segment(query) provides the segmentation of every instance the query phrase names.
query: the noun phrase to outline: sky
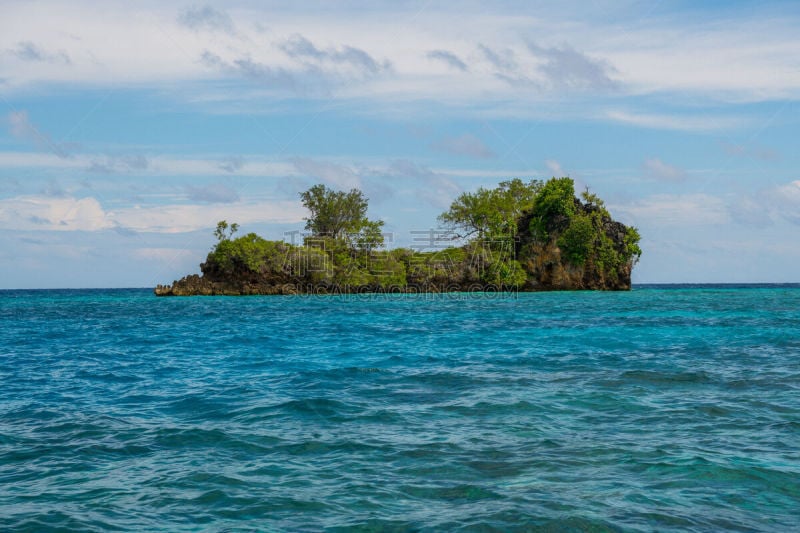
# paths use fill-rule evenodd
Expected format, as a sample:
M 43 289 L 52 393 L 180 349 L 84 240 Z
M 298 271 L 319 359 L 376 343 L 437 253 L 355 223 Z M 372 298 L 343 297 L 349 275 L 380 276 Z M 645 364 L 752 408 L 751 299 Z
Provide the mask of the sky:
M 299 193 L 318 182 L 337 189 L 360 188 L 370 200 L 370 217 L 384 220 L 391 247 L 411 244 L 416 232 L 438 227 L 437 218 L 459 194 L 515 177 L 530 179 L 569 176 L 604 199 L 614 217 L 641 230 L 643 255 L 633 274 L 633 283 L 800 282 L 800 2 L 594 2 L 473 1 L 314 2 L 229 1 L 216 3 L 4 0 L 0 5 L 0 288 L 151 287 L 196 272 L 214 242 L 213 229 L 222 218 L 272 240 L 288 239 L 305 225 Z

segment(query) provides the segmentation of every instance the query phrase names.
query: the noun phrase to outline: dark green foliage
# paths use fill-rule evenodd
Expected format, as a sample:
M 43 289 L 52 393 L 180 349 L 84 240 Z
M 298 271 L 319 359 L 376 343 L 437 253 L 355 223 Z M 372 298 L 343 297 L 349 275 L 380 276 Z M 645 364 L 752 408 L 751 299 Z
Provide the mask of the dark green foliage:
M 534 180 L 526 183 L 519 179 L 514 179 L 502 182 L 494 189 L 479 188 L 475 193 L 463 192 L 451 205 L 448 211 L 438 217 L 441 222 L 455 231 L 462 237 L 475 236 L 482 239 L 492 239 L 511 236 L 516 233 L 517 221 L 524 211 L 528 210 L 532 207 L 538 191 L 542 185 L 540 181 Z
M 280 270 L 284 265 L 289 246 L 283 242 L 268 241 L 252 232 L 242 237 L 232 240 L 228 238 L 221 239 L 209 255 L 208 262 L 214 265 L 219 272 L 231 274 L 236 273 L 256 273 Z
M 223 220 L 218 223 L 216 228 L 214 234 L 217 237 L 218 241 L 228 240 L 238 231 L 239 225 L 235 223 L 228 225 L 227 221 Z
M 624 241 L 626 253 L 626 257 L 628 261 L 638 262 L 643 250 L 639 247 L 640 235 L 637 228 L 631 226 L 627 228 L 627 230 Z
M 567 228 L 561 235 L 558 240 L 558 245 L 562 252 L 570 263 L 583 266 L 592 249 L 594 241 L 598 233 L 598 229 L 594 227 L 592 217 L 583 214 L 574 217 Z
M 490 265 L 490 267 L 485 270 L 481 280 L 494 288 L 518 288 L 523 286 L 527 280 L 527 274 L 518 261 L 514 260 L 503 260 Z
M 537 238 L 543 241 L 548 240 L 550 232 L 562 226 L 566 227 L 576 211 L 574 185 L 572 178 L 564 177 L 562 178 L 553 178 L 547 181 L 536 197 L 531 213 L 530 232 Z
M 367 199 L 356 188 L 347 193 L 317 185 L 300 195 L 310 213 L 306 227 L 312 231 L 301 246 L 266 240 L 253 233 L 234 239 L 238 226 L 221 220 L 214 233 L 218 241 L 201 268 L 211 281 L 234 279 L 251 287 L 278 287 L 286 284 L 320 292 L 398 290 L 450 291 L 454 290 L 534 288 L 558 267 L 562 269 L 557 281 L 545 281 L 542 287 L 627 288 L 630 283 L 630 269 L 641 254 L 638 231 L 612 220 L 602 201 L 587 190 L 581 195 L 585 203 L 574 197 L 574 182 L 569 178 L 554 178 L 546 182 L 514 180 L 502 182 L 497 188 L 461 194 L 439 220 L 474 238 L 463 245 L 430 252 L 418 252 L 407 249 L 383 250 L 382 222 L 367 219 Z M 564 278 L 575 275 L 571 285 L 563 285 Z M 246 288 L 247 294 L 260 289 Z
M 370 221 L 366 216 L 368 201 L 359 189 L 352 189 L 348 192 L 331 190 L 321 183 L 300 194 L 303 205 L 310 211 L 310 216 L 306 220 L 306 229 L 318 236 L 327 236 L 337 239 L 360 234 L 363 230 L 367 232 L 363 239 L 367 246 L 373 247 L 383 245 L 383 239 L 380 229 L 383 225 L 383 221 Z

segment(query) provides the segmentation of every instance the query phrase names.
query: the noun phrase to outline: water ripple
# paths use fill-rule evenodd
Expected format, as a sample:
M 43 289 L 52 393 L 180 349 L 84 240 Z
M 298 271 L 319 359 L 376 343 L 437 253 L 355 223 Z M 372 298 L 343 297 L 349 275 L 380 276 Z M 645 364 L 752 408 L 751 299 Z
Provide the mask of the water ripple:
M 291 297 L 154 299 L 148 291 L 5 291 L 0 297 L 0 525 L 16 531 L 255 531 L 789 531 L 797 528 L 800 493 L 800 289 L 789 287 L 759 288 L 648 288 L 625 293 L 564 293 L 499 296 Z

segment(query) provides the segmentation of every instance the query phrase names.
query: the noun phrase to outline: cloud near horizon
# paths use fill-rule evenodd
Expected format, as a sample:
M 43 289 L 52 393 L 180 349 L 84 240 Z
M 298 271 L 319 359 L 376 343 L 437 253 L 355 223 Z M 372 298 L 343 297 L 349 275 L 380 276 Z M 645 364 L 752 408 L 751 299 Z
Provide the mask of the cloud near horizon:
M 95 197 L 83 197 L 20 196 L 0 200 L 0 226 L 8 230 L 25 231 L 97 231 L 122 229 L 135 232 L 171 233 L 184 233 L 214 227 L 217 221 L 230 218 L 233 212 L 239 224 L 268 223 L 298 223 L 306 214 L 299 201 L 279 201 L 237 202 L 225 204 L 174 204 L 126 207 L 115 209 L 104 208 Z

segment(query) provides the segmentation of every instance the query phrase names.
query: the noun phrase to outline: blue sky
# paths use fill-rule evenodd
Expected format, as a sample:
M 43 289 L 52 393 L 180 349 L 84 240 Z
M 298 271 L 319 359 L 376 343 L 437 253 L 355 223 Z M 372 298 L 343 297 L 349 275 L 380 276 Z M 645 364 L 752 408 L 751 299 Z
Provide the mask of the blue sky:
M 640 228 L 644 253 L 633 282 L 800 282 L 800 152 L 797 148 L 800 114 L 800 4 L 789 2 L 595 2 L 591 3 L 481 2 L 304 2 L 292 8 L 269 2 L 167 3 L 8 1 L 0 10 L 0 288 L 153 286 L 195 271 L 213 243 L 212 228 L 222 218 L 275 240 L 304 226 L 298 193 L 319 181 L 335 188 L 360 187 L 370 199 L 371 216 L 383 219 L 397 246 L 411 243 L 411 231 L 436 227 L 436 218 L 458 194 L 511 177 L 538 178 L 567 175 L 602 196 L 616 218 Z

